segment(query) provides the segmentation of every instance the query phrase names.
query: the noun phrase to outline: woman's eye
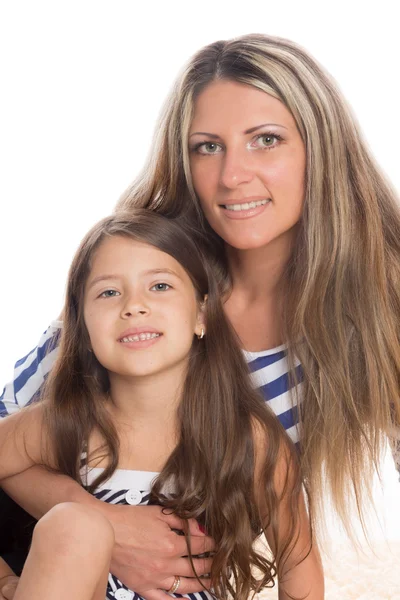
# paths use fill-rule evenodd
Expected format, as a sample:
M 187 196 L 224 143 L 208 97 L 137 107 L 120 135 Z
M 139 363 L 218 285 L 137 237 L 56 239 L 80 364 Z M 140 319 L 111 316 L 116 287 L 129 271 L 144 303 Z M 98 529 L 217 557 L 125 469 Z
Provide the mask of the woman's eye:
M 167 291 L 171 286 L 165 283 L 157 283 L 150 288 L 152 292 L 153 291 Z
M 281 140 L 281 137 L 275 134 L 262 134 L 257 137 L 253 143 L 253 145 L 259 148 L 269 148 L 274 147 L 279 140 Z
M 197 153 L 205 155 L 209 155 L 218 153 L 221 151 L 221 147 L 217 144 L 213 142 L 204 142 L 195 146 L 194 149 Z
M 105 298 L 115 297 L 120 295 L 120 292 L 111 289 L 105 291 L 100 294 L 100 297 Z

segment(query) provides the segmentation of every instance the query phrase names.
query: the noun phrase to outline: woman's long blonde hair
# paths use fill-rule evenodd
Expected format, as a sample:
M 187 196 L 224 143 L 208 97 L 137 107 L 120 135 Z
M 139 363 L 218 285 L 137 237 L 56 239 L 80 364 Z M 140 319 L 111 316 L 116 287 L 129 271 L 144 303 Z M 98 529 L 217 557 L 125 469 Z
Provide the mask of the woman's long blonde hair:
M 288 40 L 253 34 L 227 41 L 218 41 L 202 49 L 191 59 L 176 84 L 163 112 L 157 131 L 154 151 L 144 171 L 120 201 L 117 208 L 146 207 L 171 216 L 180 216 L 203 229 L 216 249 L 215 257 L 228 284 L 229 277 L 220 240 L 204 221 L 191 180 L 188 156 L 188 134 L 196 98 L 210 82 L 223 79 L 253 86 L 279 99 L 292 112 L 305 145 L 307 158 L 304 208 L 295 245 L 286 272 L 285 338 L 288 345 L 289 365 L 294 365 L 296 356 L 301 362 L 304 374 L 300 411 L 303 469 L 315 508 L 322 505 L 328 488 L 332 493 L 334 507 L 351 533 L 349 498 L 355 500 L 362 519 L 363 490 L 369 491 L 373 471 L 379 464 L 385 435 L 392 425 L 400 422 L 399 388 L 400 384 L 400 214 L 395 195 L 375 163 L 362 139 L 355 120 L 333 81 L 304 50 Z

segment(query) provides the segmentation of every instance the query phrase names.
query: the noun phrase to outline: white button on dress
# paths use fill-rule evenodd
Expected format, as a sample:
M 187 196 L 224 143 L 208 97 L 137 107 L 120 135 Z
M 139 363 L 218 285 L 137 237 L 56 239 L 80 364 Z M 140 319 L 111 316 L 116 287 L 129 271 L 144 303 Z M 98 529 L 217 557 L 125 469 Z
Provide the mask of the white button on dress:
M 132 599 L 134 596 L 133 592 L 130 591 L 123 588 L 118 588 L 120 589 L 116 590 L 115 595 L 116 600 L 132 600 Z
M 136 489 L 131 489 L 126 492 L 125 498 L 128 504 L 133 505 L 139 505 L 142 499 L 142 495 L 140 491 Z

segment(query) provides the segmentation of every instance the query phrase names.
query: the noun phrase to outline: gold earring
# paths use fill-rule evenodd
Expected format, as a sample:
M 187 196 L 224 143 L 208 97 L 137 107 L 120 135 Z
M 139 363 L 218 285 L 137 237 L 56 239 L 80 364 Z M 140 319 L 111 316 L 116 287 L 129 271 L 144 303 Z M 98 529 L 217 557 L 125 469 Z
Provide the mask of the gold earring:
M 199 340 L 203 339 L 204 335 L 205 335 L 205 331 L 203 327 L 202 326 L 200 335 L 197 336 Z

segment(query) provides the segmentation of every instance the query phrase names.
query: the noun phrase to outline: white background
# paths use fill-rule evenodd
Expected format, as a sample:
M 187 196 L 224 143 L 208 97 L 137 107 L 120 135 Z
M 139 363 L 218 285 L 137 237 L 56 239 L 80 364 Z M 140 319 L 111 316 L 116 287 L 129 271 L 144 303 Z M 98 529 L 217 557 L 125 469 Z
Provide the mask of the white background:
M 139 171 L 151 146 L 154 125 L 159 109 L 179 70 L 193 52 L 210 42 L 252 32 L 266 33 L 291 38 L 304 46 L 334 75 L 351 104 L 375 156 L 398 190 L 400 186 L 399 151 L 400 129 L 398 0 L 354 0 L 327 2 L 307 0 L 243 1 L 237 4 L 231 0 L 168 2 L 81 0 L 57 1 L 3 0 L 0 4 L 0 65 L 1 83 L 0 106 L 0 237 L 1 285 L 0 318 L 0 386 L 11 378 L 13 363 L 35 345 L 41 333 L 61 309 L 66 275 L 71 258 L 82 236 L 95 221 L 111 212 L 119 196 Z M 394 529 L 395 505 L 399 506 L 399 487 L 390 462 L 386 466 L 387 509 L 390 515 L 390 536 L 400 536 L 400 523 Z

